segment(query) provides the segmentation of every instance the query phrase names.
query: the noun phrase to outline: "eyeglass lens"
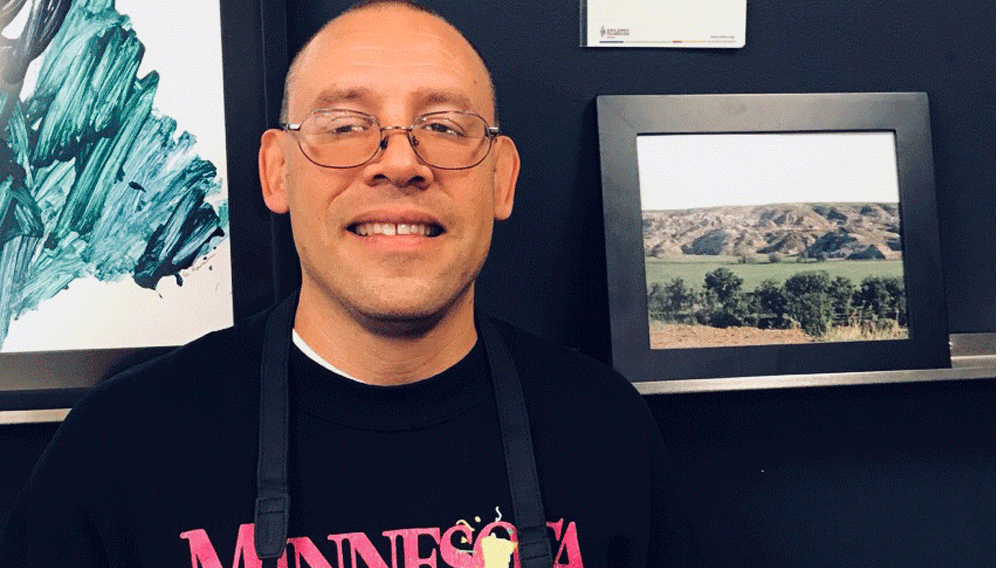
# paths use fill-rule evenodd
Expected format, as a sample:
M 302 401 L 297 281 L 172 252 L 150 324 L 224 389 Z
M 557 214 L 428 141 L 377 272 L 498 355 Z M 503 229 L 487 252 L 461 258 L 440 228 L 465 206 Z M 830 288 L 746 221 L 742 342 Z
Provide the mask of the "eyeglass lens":
M 317 164 L 330 167 L 345 168 L 361 165 L 375 156 L 383 137 L 383 129 L 373 117 L 364 114 L 327 110 L 312 113 L 303 121 L 299 130 L 299 144 L 306 156 Z M 483 161 L 493 142 L 487 133 L 488 126 L 484 119 L 474 114 L 455 111 L 447 111 L 420 115 L 408 129 L 407 136 L 418 157 L 428 165 L 445 169 L 461 169 L 471 167 Z M 391 135 L 394 128 L 388 127 L 385 136 Z

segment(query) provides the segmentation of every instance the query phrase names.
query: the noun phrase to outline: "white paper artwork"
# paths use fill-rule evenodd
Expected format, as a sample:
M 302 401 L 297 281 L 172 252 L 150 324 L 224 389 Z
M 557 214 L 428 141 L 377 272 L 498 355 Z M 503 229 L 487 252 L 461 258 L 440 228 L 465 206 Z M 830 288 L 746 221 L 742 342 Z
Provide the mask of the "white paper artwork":
M 233 323 L 233 312 L 222 68 L 222 38 L 219 1 L 93 0 L 73 3 L 47 48 L 29 64 L 18 91 L 2 92 L 7 103 L 0 128 L 6 130 L 0 161 L 0 185 L 17 199 L 4 201 L 0 190 L 0 214 L 17 222 L 0 233 L 0 352 L 104 349 L 177 345 Z M 19 16 L 2 31 L 6 37 L 18 37 L 33 3 L 28 1 Z

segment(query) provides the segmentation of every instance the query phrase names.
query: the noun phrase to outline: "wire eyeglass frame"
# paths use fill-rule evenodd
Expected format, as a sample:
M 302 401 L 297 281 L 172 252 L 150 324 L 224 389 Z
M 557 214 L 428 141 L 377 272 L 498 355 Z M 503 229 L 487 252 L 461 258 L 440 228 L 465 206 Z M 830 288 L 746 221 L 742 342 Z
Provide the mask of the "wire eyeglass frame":
M 502 134 L 499 127 L 490 125 L 481 115 L 471 111 L 455 110 L 437 111 L 418 115 L 409 126 L 381 126 L 377 118 L 366 113 L 346 109 L 328 108 L 314 109 L 301 122 L 295 123 L 281 122 L 280 127 L 284 130 L 296 133 L 297 144 L 305 157 L 318 166 L 335 169 L 349 169 L 366 164 L 376 157 L 379 151 L 386 149 L 388 142 L 387 133 L 393 131 L 404 132 L 411 147 L 420 161 L 431 167 L 444 170 L 461 170 L 473 168 L 481 163 L 489 154 L 495 139 Z M 337 117 L 350 117 L 363 120 L 376 129 L 378 133 L 378 141 L 369 155 L 359 162 L 348 165 L 331 165 L 320 161 L 305 148 L 303 139 L 309 137 L 310 133 L 302 131 L 302 127 L 315 117 L 323 115 L 333 115 Z M 420 137 L 414 132 L 431 132 L 418 130 L 432 119 L 454 115 L 461 115 L 482 123 L 483 130 L 482 138 L 474 151 L 479 152 L 485 140 L 486 148 L 479 157 L 473 154 L 473 164 L 459 166 L 444 166 L 436 164 L 422 155 L 420 148 Z M 472 138 L 478 138 L 473 134 Z

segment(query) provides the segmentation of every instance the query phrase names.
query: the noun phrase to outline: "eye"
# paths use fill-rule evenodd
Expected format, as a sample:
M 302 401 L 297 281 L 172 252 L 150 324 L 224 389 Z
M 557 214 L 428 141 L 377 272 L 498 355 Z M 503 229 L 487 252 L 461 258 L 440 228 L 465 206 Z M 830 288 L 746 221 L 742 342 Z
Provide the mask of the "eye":
M 422 130 L 445 136 L 454 137 L 463 137 L 467 136 L 465 129 L 454 121 L 441 117 L 433 117 L 423 120 L 419 126 Z
M 347 134 L 357 132 L 361 132 L 365 130 L 364 125 L 355 123 L 344 123 L 341 121 L 335 121 L 330 123 L 327 128 L 327 131 L 332 134 Z
M 372 122 L 368 117 L 361 115 L 327 112 L 313 114 L 307 124 L 309 134 L 326 138 L 341 138 L 364 134 L 372 129 Z

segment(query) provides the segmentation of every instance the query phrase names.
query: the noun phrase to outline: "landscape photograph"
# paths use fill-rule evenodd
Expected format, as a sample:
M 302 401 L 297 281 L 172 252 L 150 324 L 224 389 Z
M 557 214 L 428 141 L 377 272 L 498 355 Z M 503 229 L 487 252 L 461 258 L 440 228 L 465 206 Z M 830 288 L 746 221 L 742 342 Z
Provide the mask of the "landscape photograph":
M 908 337 L 902 238 L 894 139 L 892 132 L 656 135 L 637 138 L 650 344 L 651 349 L 904 339 Z

